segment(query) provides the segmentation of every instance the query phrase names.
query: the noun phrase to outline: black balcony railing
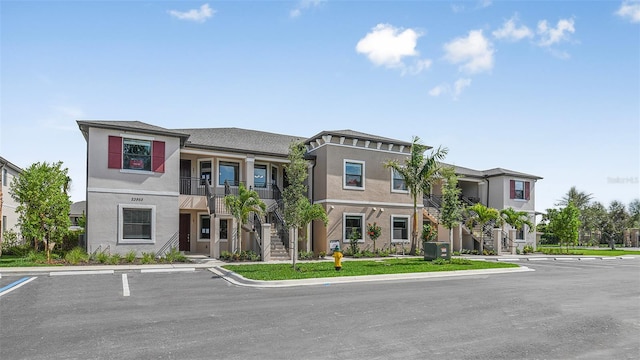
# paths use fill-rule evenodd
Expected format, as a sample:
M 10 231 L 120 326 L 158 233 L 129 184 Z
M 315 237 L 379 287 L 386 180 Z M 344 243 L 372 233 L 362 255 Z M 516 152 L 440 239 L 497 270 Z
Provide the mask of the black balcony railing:
M 180 194 L 184 195 L 209 196 L 214 195 L 218 196 L 237 195 L 238 193 L 239 184 L 245 182 L 232 182 L 226 181 L 223 187 L 211 184 L 211 193 L 207 194 L 204 180 L 198 178 L 182 177 L 180 180 Z M 268 183 L 264 185 L 251 187 L 251 189 L 256 191 L 261 199 L 267 199 L 280 200 L 282 195 L 280 190 L 276 184 Z

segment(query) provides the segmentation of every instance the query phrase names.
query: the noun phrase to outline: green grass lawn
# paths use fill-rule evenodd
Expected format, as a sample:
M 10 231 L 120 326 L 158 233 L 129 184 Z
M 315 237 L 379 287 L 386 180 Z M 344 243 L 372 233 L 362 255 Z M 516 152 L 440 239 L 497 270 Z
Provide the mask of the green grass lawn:
M 301 279 L 334 277 L 391 274 L 444 271 L 485 269 L 519 267 L 515 264 L 467 260 L 463 259 L 452 259 L 451 263 L 438 265 L 431 262 L 416 258 L 400 259 L 393 259 L 362 261 L 342 261 L 342 271 L 336 271 L 333 262 L 302 262 L 296 264 L 298 270 L 293 270 L 291 264 L 260 264 L 238 265 L 224 265 L 225 269 L 233 271 L 249 279 L 260 280 L 278 280 Z
M 39 263 L 29 260 L 25 257 L 21 257 L 12 255 L 2 255 L 0 258 L 0 267 L 30 267 L 53 266 L 57 266 L 57 264 L 53 264 Z
M 597 256 L 613 256 L 636 255 L 640 255 L 640 251 L 633 251 L 618 249 L 614 250 L 608 249 L 594 249 L 570 248 L 567 253 L 566 248 L 562 248 L 560 252 L 559 247 L 553 247 L 541 246 L 543 247 L 538 247 L 538 251 L 545 253 L 549 253 L 544 249 L 548 249 L 552 251 L 551 255 L 574 255 Z

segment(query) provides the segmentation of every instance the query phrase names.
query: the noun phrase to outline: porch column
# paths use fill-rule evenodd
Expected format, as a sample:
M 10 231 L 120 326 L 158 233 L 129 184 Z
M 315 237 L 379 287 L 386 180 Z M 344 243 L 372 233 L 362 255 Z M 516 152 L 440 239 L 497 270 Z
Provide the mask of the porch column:
M 246 180 L 245 184 L 247 189 L 253 189 L 255 183 L 254 182 L 254 166 L 255 158 L 251 155 L 247 155 L 246 159 L 245 160 L 245 168 Z
M 497 255 L 501 255 L 502 253 L 502 230 L 498 228 L 494 228 L 492 231 L 493 242 L 494 246 L 494 250 L 495 250 Z
M 515 229 L 509 229 L 508 232 L 508 236 L 510 240 L 510 242 L 512 246 L 511 250 L 511 254 L 516 254 L 516 242 L 515 242 L 517 230 Z
M 210 257 L 218 259 L 220 256 L 220 240 L 219 236 L 220 232 L 219 230 L 220 226 L 220 219 L 214 215 L 213 222 L 212 233 L 210 237 Z
M 262 224 L 262 237 L 263 235 L 262 244 L 262 252 L 261 256 L 262 260 L 266 262 L 271 260 L 271 249 L 270 245 L 271 241 L 270 236 L 271 238 L 271 224 L 269 223 L 264 223 L 266 224 Z

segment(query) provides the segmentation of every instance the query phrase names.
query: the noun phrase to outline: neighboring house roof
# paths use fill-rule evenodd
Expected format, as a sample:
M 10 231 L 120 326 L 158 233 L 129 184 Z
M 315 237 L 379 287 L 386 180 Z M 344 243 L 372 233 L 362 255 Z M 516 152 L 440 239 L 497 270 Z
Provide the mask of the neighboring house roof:
M 138 121 L 117 121 L 95 120 L 78 120 L 77 122 L 86 140 L 89 127 L 93 127 L 126 131 L 126 130 L 173 137 L 179 137 L 182 145 L 189 136 L 189 134 L 175 130 L 172 130 L 157 126 Z
M 499 176 L 503 175 L 520 177 L 534 179 L 538 180 L 543 178 L 539 176 L 520 172 L 510 170 L 501 168 L 495 168 L 488 170 L 484 171 L 487 177 Z
M 495 168 L 487 170 L 481 171 L 455 165 L 447 164 L 443 163 L 443 165 L 448 166 L 454 167 L 456 174 L 465 177 L 483 178 L 499 176 L 504 176 L 502 175 L 534 179 L 538 180 L 543 178 L 538 176 L 524 173 L 501 168 Z
M 395 139 L 379 136 L 361 132 L 348 129 L 343 130 L 335 130 L 323 131 L 307 139 L 305 142 L 307 144 L 316 139 L 326 135 L 329 135 L 341 137 L 342 136 L 350 138 L 354 138 L 376 142 L 392 143 L 406 146 L 410 147 L 412 143 Z M 428 146 L 426 147 L 429 149 L 432 147 Z
M 281 156 L 287 156 L 289 152 L 289 146 L 291 142 L 298 141 L 304 141 L 305 137 L 278 134 L 260 131 L 237 128 L 211 128 L 179 129 L 178 131 L 190 134 L 189 140 L 185 143 L 186 147 L 210 149 L 234 152 L 272 155 Z
M 70 216 L 78 215 L 79 216 L 86 212 L 86 201 L 77 201 L 79 202 L 72 203 L 70 207 L 70 211 L 69 212 Z
M 18 173 L 22 173 L 23 170 L 21 168 L 7 160 L 3 157 L 0 156 L 0 168 L 1 168 L 5 166 L 17 172 Z

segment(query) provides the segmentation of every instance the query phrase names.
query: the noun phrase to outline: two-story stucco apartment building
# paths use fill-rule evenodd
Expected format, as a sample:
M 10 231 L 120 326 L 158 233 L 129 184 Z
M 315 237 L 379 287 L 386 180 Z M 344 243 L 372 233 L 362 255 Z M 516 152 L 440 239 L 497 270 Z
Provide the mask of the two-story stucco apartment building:
M 412 143 L 349 130 L 324 131 L 309 138 L 234 128 L 168 129 L 136 121 L 81 121 L 77 123 L 87 142 L 87 250 L 125 253 L 129 251 L 161 253 L 174 246 L 182 251 L 218 257 L 222 251 L 235 251 L 233 239 L 237 238 L 235 221 L 224 206 L 224 195 L 236 193 L 240 183 L 256 191 L 268 207 L 265 217 L 252 217 L 239 236 L 243 249 L 253 249 L 260 252 L 264 258 L 274 258 L 279 248 L 289 249 L 289 234 L 283 224 L 281 193 L 287 185 L 285 169 L 290 144 L 295 141 L 306 144 L 308 167 L 308 195 L 312 203 L 321 204 L 329 216 L 329 225 L 313 222 L 299 244 L 302 250 L 329 252 L 329 242 L 338 240 L 344 247 L 353 231 L 360 233 L 362 246 L 370 246 L 365 230 L 366 224 L 375 222 L 382 227 L 382 235 L 377 243 L 378 247 L 405 244 L 411 239 L 413 204 L 401 178 L 382 163 L 393 158 L 403 162 L 410 154 Z M 467 200 L 483 202 L 498 208 L 511 206 L 534 213 L 535 176 L 499 169 L 483 172 L 462 168 L 456 168 L 466 179 L 460 183 Z M 437 220 L 433 215 L 435 193 L 421 207 L 418 221 Z M 462 245 L 473 248 L 478 240 L 473 237 L 472 231 L 467 231 L 467 237 Z M 465 235 L 460 228 L 460 240 Z
M 9 191 L 10 189 L 10 185 L 17 176 L 22 172 L 21 168 L 2 157 L 0 157 L 0 171 L 1 175 L 0 182 L 1 180 L 0 193 L 0 205 L 1 209 L 0 218 L 0 230 L 3 234 L 6 231 L 14 231 L 19 234 L 18 221 L 18 214 L 16 210 L 18 205 L 11 196 Z

